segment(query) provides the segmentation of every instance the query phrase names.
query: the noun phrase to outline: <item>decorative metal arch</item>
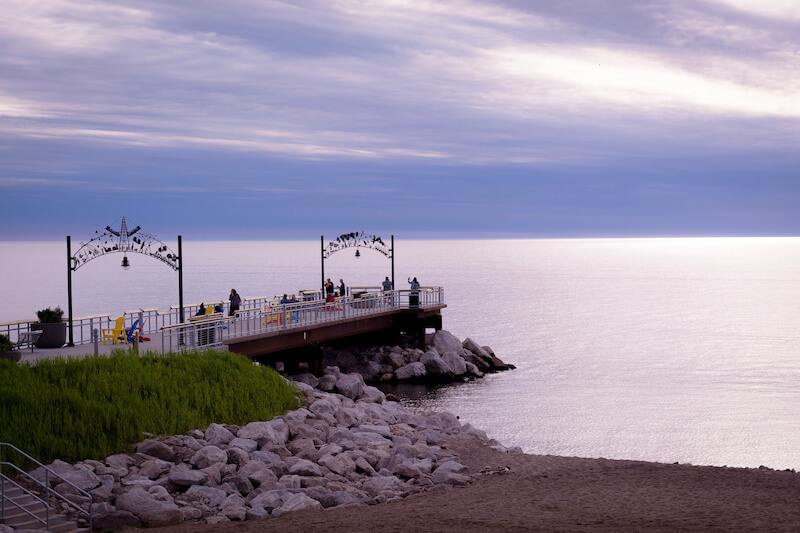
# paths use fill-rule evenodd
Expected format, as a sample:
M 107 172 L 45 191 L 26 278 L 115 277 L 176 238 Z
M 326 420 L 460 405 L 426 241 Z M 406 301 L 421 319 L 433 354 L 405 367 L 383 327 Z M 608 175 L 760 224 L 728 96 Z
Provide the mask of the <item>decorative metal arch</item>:
M 329 258 L 333 254 L 348 248 L 356 248 L 356 257 L 359 257 L 358 248 L 365 248 L 374 250 L 382 254 L 391 260 L 391 277 L 392 287 L 394 287 L 395 276 L 394 261 L 394 235 L 391 236 L 390 245 L 387 245 L 380 237 L 362 232 L 361 231 L 343 234 L 325 245 L 324 236 L 321 236 L 321 285 L 323 298 L 325 293 L 325 259 Z
M 161 241 L 152 235 L 141 232 L 141 227 L 137 226 L 132 230 L 128 230 L 126 219 L 122 217 L 121 225 L 118 231 L 107 225 L 102 232 L 96 230 L 94 236 L 87 242 L 83 243 L 73 256 L 71 252 L 71 236 L 66 236 L 67 252 L 68 327 L 68 345 L 73 346 L 72 277 L 72 272 L 94 259 L 110 253 L 124 253 L 123 267 L 127 268 L 127 252 L 143 254 L 160 260 L 178 273 L 178 282 L 180 321 L 184 323 L 182 251 L 182 236 L 178 234 L 178 252 L 176 253 Z
M 377 251 L 387 257 L 392 259 L 393 249 L 388 245 L 378 236 L 367 234 L 361 231 L 341 235 L 334 240 L 329 242 L 327 246 L 323 248 L 323 257 L 326 259 L 337 252 L 349 248 L 367 248 Z
M 88 242 L 82 243 L 80 247 L 70 259 L 71 263 L 70 268 L 74 271 L 92 260 L 110 253 L 137 253 L 149 256 L 162 261 L 176 271 L 179 269 L 179 255 L 154 236 L 140 231 L 141 227 L 137 226 L 132 230 L 128 230 L 126 220 L 123 216 L 120 229 L 116 230 L 107 225 L 102 232 L 96 231 L 94 236 Z

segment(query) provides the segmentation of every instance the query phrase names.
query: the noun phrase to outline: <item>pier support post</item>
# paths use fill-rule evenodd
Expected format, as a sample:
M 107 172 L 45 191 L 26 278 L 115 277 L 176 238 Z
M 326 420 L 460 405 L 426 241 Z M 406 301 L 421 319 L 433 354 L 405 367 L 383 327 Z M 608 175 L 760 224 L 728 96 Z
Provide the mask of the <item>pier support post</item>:
M 73 317 L 72 294 L 72 265 L 71 242 L 71 236 L 66 236 L 67 252 L 67 273 L 68 295 L 68 341 L 67 346 L 74 346 L 73 327 Z

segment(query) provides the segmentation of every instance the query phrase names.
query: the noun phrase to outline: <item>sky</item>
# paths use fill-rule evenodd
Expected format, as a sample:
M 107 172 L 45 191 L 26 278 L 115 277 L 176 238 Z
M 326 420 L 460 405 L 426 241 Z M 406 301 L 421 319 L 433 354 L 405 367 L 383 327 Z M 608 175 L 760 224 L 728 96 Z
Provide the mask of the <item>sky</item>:
M 163 238 L 215 239 L 306 238 L 357 231 L 414 238 L 669 236 L 799 236 L 800 224 L 800 3 L 796 0 L 621 0 L 462 0 L 226 0 L 157 1 L 145 0 L 4 0 L 0 5 L 0 240 L 79 240 L 125 216 L 130 224 Z

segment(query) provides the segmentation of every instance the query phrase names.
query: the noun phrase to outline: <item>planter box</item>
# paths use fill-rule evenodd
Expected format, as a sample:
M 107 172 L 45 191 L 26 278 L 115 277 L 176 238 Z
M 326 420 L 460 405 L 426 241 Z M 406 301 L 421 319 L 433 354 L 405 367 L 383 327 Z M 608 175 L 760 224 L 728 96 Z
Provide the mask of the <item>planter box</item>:
M 60 323 L 37 323 L 31 324 L 31 330 L 37 330 L 42 332 L 36 343 L 36 347 L 41 349 L 58 348 L 64 345 L 66 341 L 66 331 L 67 325 L 64 321 Z
M 19 362 L 23 353 L 19 350 L 11 350 L 13 351 L 0 352 L 0 360 L 9 360 L 15 362 Z

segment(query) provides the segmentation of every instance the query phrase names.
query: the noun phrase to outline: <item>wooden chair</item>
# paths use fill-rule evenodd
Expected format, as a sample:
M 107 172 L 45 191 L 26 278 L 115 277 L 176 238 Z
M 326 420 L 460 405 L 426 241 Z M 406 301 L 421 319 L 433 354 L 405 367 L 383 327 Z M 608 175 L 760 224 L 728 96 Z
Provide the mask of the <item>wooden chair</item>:
M 106 341 L 110 341 L 114 344 L 118 344 L 123 343 L 128 344 L 127 333 L 126 335 L 124 323 L 125 319 L 124 316 L 117 319 L 116 320 L 114 328 L 102 328 L 103 341 L 103 345 L 105 345 Z

